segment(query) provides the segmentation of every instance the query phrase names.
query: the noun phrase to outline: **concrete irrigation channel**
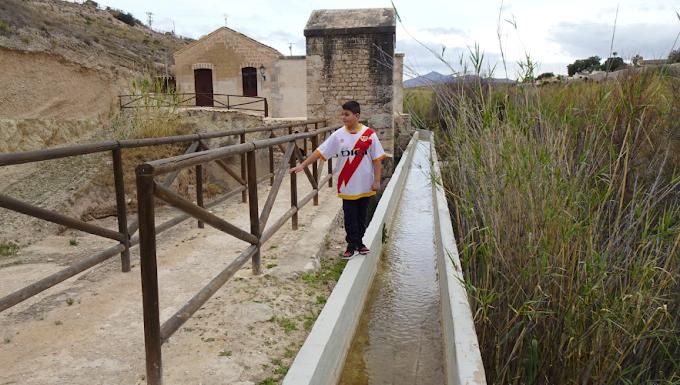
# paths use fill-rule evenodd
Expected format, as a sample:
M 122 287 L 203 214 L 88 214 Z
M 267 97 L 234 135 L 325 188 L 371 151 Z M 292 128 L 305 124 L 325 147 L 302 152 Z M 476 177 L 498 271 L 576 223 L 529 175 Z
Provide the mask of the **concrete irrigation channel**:
M 441 180 L 434 140 L 428 131 L 418 131 L 414 135 L 380 201 L 364 238 L 371 251 L 368 255 L 356 257 L 349 262 L 306 341 L 299 352 L 284 381 L 283 385 L 330 384 L 486 384 L 485 377 L 472 316 L 462 278 L 455 239 L 443 188 L 436 182 Z

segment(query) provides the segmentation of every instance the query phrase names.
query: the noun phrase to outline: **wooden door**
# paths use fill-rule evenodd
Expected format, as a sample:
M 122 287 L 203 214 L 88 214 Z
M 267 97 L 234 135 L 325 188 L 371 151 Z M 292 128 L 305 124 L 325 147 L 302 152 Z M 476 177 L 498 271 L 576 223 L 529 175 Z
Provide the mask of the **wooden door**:
M 257 89 L 257 72 L 256 68 L 252 67 L 246 67 L 242 69 L 243 96 L 258 96 Z
M 213 94 L 212 73 L 212 69 L 197 69 L 194 71 L 195 75 L 196 105 L 197 106 L 214 106 Z

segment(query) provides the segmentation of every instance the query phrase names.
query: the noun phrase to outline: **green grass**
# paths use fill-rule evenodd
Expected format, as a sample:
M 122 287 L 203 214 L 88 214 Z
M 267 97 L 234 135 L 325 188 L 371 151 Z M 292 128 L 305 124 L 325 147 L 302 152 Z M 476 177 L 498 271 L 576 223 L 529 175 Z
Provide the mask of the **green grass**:
M 676 129 L 680 114 L 680 84 L 677 75 L 662 71 L 647 71 L 598 84 L 580 83 L 537 88 L 527 86 L 493 90 L 483 79 L 436 89 L 439 128 L 435 130 L 437 149 L 443 162 L 442 181 L 449 199 L 465 281 L 489 384 L 578 383 L 617 384 L 680 383 L 680 293 L 680 194 L 680 138 Z
M 307 273 L 302 275 L 302 279 L 310 283 L 326 283 L 330 281 L 338 281 L 347 262 L 347 261 L 341 259 L 337 261 L 331 261 L 321 260 L 321 269 L 313 273 Z
M 288 334 L 292 331 L 298 330 L 296 325 L 291 319 L 284 317 L 275 317 L 277 316 L 273 317 L 273 321 L 277 322 L 279 326 L 283 328 L 285 333 Z
M 232 356 L 232 352 L 231 350 L 227 351 L 226 350 L 224 351 L 219 352 L 219 356 Z
M 286 375 L 290 367 L 288 366 L 283 366 L 283 365 L 273 371 L 275 372 L 273 373 L 278 374 L 285 376 Z
M 277 383 L 276 381 L 271 378 L 266 378 L 266 379 L 259 382 L 255 385 L 276 385 Z
M 16 255 L 20 247 L 19 245 L 11 242 L 8 243 L 0 244 L 0 257 L 12 256 Z
M 24 262 L 20 260 L 16 260 L 8 263 L 2 264 L 0 264 L 0 268 L 3 268 L 13 266 L 22 265 Z

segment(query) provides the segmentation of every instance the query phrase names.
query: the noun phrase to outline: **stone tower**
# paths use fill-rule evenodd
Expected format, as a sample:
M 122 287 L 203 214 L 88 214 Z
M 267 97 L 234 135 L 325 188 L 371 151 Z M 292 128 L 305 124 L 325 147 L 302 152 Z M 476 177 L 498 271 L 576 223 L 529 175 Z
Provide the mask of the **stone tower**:
M 341 124 L 341 106 L 346 101 L 355 100 L 361 104 L 361 117 L 368 120 L 368 124 L 377 134 L 388 156 L 392 156 L 394 149 L 393 129 L 394 67 L 396 16 L 393 8 L 379 9 L 329 10 L 316 10 L 311 14 L 304 31 L 306 39 L 307 83 L 307 115 L 308 119 L 327 118 L 330 124 Z

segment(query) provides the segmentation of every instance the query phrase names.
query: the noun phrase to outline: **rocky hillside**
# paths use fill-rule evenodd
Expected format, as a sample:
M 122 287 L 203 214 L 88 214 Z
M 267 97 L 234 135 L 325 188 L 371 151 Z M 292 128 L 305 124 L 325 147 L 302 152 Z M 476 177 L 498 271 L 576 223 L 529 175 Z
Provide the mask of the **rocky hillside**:
M 143 75 L 164 75 L 166 51 L 170 74 L 174 72 L 173 53 L 192 40 L 174 36 L 172 32 L 162 33 L 150 29 L 124 11 L 107 8 L 103 10 L 96 2 L 86 1 L 81 4 L 56 0 L 1 0 L 0 5 L 0 88 L 0 129 L 17 122 L 1 122 L 8 119 L 95 119 L 97 124 L 117 106 L 117 95 L 125 93 L 132 80 Z M 5 134 L 11 131 L 4 129 Z
M 167 50 L 168 63 L 171 67 L 174 63 L 172 56 L 174 52 L 193 40 L 177 37 L 171 32 L 160 33 L 150 29 L 123 10 L 107 8 L 103 9 L 94 1 L 86 1 L 82 4 L 56 0 L 3 0 L 0 4 L 0 46 L 15 50 L 34 52 L 40 51 L 54 53 L 88 66 L 97 65 L 114 65 L 139 70 L 164 69 L 164 49 Z

